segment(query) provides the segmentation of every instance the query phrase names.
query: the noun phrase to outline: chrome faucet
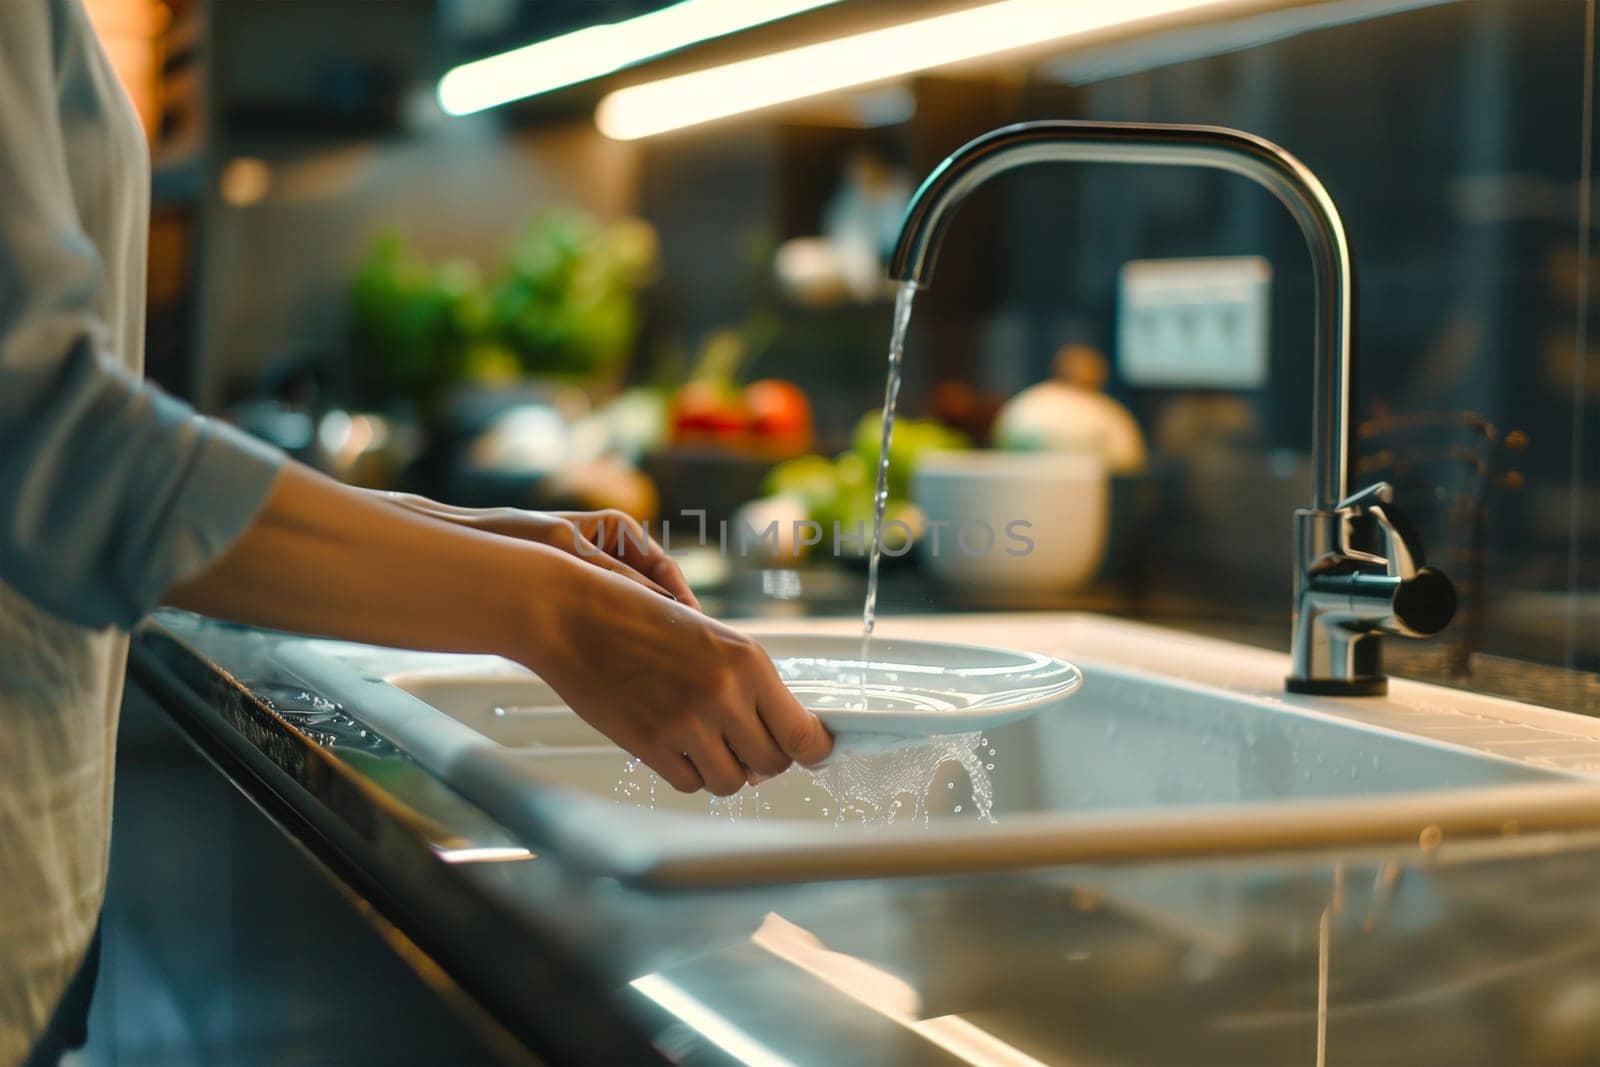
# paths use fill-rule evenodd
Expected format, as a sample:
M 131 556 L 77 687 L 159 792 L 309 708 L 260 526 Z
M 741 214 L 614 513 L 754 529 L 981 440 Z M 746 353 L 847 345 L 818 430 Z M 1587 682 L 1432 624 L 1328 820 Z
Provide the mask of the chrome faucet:
M 1035 163 L 1135 163 L 1220 169 L 1247 177 L 1272 192 L 1296 220 L 1310 249 L 1316 286 L 1311 507 L 1295 511 L 1297 556 L 1290 692 L 1372 696 L 1386 691 L 1379 638 L 1384 633 L 1413 637 L 1437 634 L 1455 613 L 1454 585 L 1440 572 L 1424 565 L 1421 543 L 1394 505 L 1392 487 L 1382 482 L 1350 495 L 1348 488 L 1355 367 L 1354 330 L 1355 289 L 1354 266 L 1342 219 L 1322 183 L 1299 160 L 1273 143 L 1244 132 L 1221 127 L 1052 120 L 1015 124 L 980 136 L 944 160 L 918 189 L 908 208 L 890 266 L 891 277 L 926 289 L 954 208 L 975 189 L 1004 172 Z

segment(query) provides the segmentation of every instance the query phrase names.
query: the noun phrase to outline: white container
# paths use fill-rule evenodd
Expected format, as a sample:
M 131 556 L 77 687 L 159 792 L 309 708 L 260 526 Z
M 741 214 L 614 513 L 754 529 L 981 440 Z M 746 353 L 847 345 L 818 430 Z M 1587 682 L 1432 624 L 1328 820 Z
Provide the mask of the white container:
M 917 545 L 923 563 L 935 577 L 959 588 L 1010 594 L 1060 593 L 1081 587 L 1093 578 L 1105 554 L 1109 517 L 1109 487 L 1104 461 L 1095 453 L 933 452 L 921 458 L 912 476 L 912 498 L 929 524 Z

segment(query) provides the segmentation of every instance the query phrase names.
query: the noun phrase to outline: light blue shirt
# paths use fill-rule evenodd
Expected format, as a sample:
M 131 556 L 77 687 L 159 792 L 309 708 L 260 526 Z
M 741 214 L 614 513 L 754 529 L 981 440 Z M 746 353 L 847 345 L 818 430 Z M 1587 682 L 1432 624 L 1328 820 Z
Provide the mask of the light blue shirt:
M 131 626 L 153 607 L 167 589 L 214 558 L 250 522 L 275 477 L 279 456 L 224 425 L 196 416 L 189 408 L 142 382 L 145 253 L 148 219 L 149 161 L 129 102 L 106 70 L 77 6 L 61 0 L 8 0 L 0 5 L 0 579 L 51 613 L 88 627 Z
M 248 526 L 272 487 L 282 456 L 223 425 L 205 419 L 141 381 L 150 165 L 137 119 L 76 0 L 0 0 L 0 1064 L 25 1058 L 89 943 L 104 892 L 116 726 L 130 628 L 178 581 L 203 569 Z

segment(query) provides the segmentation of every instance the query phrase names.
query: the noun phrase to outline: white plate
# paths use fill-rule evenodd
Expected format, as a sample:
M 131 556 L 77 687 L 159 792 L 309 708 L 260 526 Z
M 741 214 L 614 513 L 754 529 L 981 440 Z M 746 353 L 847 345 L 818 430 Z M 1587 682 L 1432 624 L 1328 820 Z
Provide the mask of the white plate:
M 873 637 L 865 660 L 860 636 L 760 634 L 758 638 L 792 692 L 835 733 L 860 732 L 913 736 L 979 731 L 1057 707 L 1082 686 L 1082 673 L 1070 663 L 1046 655 L 987 647 Z

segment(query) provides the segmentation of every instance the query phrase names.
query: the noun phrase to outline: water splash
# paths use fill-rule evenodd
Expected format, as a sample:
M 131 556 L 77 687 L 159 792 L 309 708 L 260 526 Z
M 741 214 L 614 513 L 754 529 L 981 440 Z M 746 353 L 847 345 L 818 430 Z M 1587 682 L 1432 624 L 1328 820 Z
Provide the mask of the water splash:
M 626 760 L 622 772 L 613 788 L 613 794 L 617 803 L 641 809 L 654 809 L 656 805 L 655 792 L 658 776 L 637 758 L 630 757 Z
M 770 803 L 762 801 L 758 787 L 745 787 L 735 794 L 725 797 L 711 796 L 709 800 L 709 810 L 711 815 L 733 821 L 738 821 L 746 818 L 761 819 L 766 811 L 770 810 Z
M 928 822 L 933 812 L 929 802 L 942 771 L 952 763 L 965 771 L 969 781 L 973 814 L 982 821 L 993 822 L 992 764 L 986 764 L 979 755 L 980 733 L 936 736 L 907 744 L 904 738 L 871 739 L 857 735 L 848 749 L 837 752 L 821 767 L 808 771 L 814 783 L 831 797 L 836 807 L 835 823 L 886 824 L 904 820 Z M 950 810 L 960 814 L 964 805 L 958 803 Z M 953 790 L 955 782 L 946 782 L 946 791 Z
M 927 825 L 934 816 L 958 815 L 993 824 L 994 794 L 991 775 L 995 764 L 983 755 L 986 739 L 976 732 L 908 740 L 900 736 L 856 734 L 819 769 L 794 769 L 759 787 L 746 787 L 730 797 L 707 797 L 705 812 L 713 818 L 737 821 L 768 818 L 808 820 L 819 816 L 839 826 L 858 825 L 873 827 L 912 821 Z M 615 803 L 638 809 L 655 809 L 658 776 L 637 759 L 628 759 L 612 792 Z M 964 772 L 968 790 L 958 790 Z

